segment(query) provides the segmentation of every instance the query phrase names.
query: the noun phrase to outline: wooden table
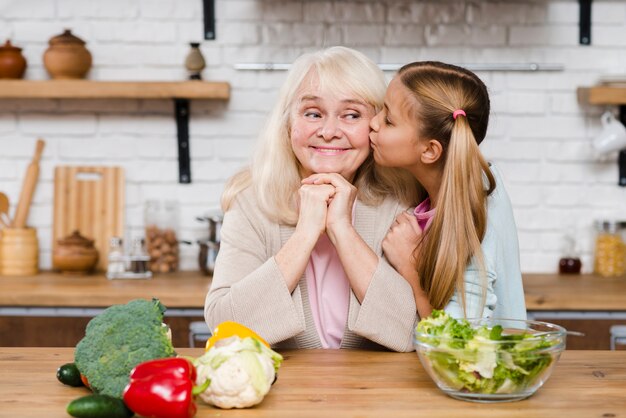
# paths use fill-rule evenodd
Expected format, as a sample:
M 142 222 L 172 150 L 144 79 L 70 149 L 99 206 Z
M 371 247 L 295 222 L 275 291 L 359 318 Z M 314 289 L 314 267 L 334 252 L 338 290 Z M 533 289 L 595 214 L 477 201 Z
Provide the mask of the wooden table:
M 344 350 L 302 350 L 283 352 L 285 359 L 277 381 L 263 403 L 251 409 L 241 410 L 218 410 L 199 402 L 198 417 L 317 417 L 426 417 L 431 418 L 476 417 L 485 418 L 518 417 L 522 418 L 545 417 L 622 417 L 626 408 L 626 352 L 594 351 L 564 351 L 550 379 L 535 395 L 523 401 L 495 404 L 479 404 L 452 399 L 439 390 L 425 373 L 415 353 L 398 353 Z M 62 385 L 56 380 L 55 373 L 58 366 L 73 359 L 73 350 L 66 348 L 0 348 L 0 369 L 3 373 L 0 388 L 0 417 L 66 418 L 65 406 L 72 400 L 88 393 L 85 388 L 74 388 Z M 181 354 L 199 356 L 202 349 L 180 349 Z

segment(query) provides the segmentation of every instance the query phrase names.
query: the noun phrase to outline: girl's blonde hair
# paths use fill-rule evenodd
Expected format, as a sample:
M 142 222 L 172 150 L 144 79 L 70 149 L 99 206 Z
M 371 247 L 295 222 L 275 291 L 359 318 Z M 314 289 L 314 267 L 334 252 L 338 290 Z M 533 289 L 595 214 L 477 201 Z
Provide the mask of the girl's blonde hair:
M 419 138 L 438 140 L 443 146 L 443 176 L 438 196 L 436 213 L 431 225 L 423 237 L 416 262 L 416 266 L 422 288 L 428 294 L 431 305 L 436 309 L 441 309 L 449 302 L 456 289 L 461 297 L 461 304 L 467 317 L 465 294 L 464 273 L 469 263 L 474 259 L 485 281 L 484 260 L 481 245 L 487 226 L 487 197 L 495 187 L 495 180 L 478 147 L 486 135 L 490 109 L 490 102 L 486 86 L 475 74 L 463 68 L 438 62 L 419 62 L 406 65 L 399 70 L 399 79 L 412 92 L 414 100 L 413 112 L 418 122 Z M 453 118 L 453 111 L 462 109 L 466 115 Z M 486 291 L 485 284 L 483 290 L 483 305 Z
M 250 166 L 233 176 L 226 184 L 221 203 L 224 213 L 230 209 L 238 193 L 249 187 L 253 188 L 261 211 L 273 221 L 291 225 L 296 224 L 298 215 L 294 199 L 301 183 L 300 164 L 292 149 L 290 138 L 291 113 L 298 100 L 302 85 L 309 74 L 314 72 L 320 87 L 330 91 L 352 94 L 372 106 L 377 113 L 382 108 L 386 87 L 385 77 L 376 64 L 360 52 L 344 47 L 332 47 L 318 52 L 303 54 L 293 64 L 279 93 L 278 99 L 258 139 L 258 145 Z M 417 196 L 418 190 L 413 179 L 401 170 L 384 168 L 375 166 L 371 152 L 367 159 L 356 172 L 354 183 L 358 190 L 358 198 L 367 204 L 377 204 L 388 195 L 394 196 L 407 204 L 414 202 Z

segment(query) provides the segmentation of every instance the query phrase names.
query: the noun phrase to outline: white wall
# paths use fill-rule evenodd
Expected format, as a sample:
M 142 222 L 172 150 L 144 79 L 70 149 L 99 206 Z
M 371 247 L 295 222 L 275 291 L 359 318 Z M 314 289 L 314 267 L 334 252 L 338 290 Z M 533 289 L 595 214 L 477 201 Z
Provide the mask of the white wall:
M 565 71 L 533 73 L 489 72 L 479 73 L 490 89 L 493 105 L 492 124 L 482 150 L 502 168 L 514 206 L 522 254 L 522 269 L 527 272 L 555 272 L 564 231 L 575 230 L 582 245 L 584 269 L 590 271 L 593 244 L 592 221 L 600 217 L 626 218 L 626 188 L 618 188 L 615 156 L 602 162 L 594 158 L 589 142 L 598 131 L 601 108 L 580 106 L 576 99 L 576 87 L 594 85 L 603 74 L 626 73 L 626 1 L 594 0 L 593 6 L 592 46 L 578 45 L 578 0 L 498 1 L 417 1 L 216 0 L 217 41 L 203 41 L 202 0 L 0 0 L 0 41 L 9 38 L 23 49 L 28 61 L 27 79 L 47 79 L 41 60 L 49 38 L 67 28 L 88 42 L 95 64 L 88 78 L 100 80 L 183 80 L 186 76 L 183 63 L 190 41 L 199 41 L 209 67 L 204 71 L 205 79 L 231 82 L 233 95 L 228 103 L 192 102 L 191 144 L 193 184 L 177 184 L 176 130 L 170 101 L 0 100 L 0 190 L 9 194 L 15 210 L 24 171 L 33 152 L 37 136 L 47 140 L 40 179 L 29 220 L 39 230 L 42 268 L 50 268 L 53 182 L 53 168 L 60 164 L 121 164 L 127 171 L 127 226 L 132 235 L 142 232 L 142 203 L 148 198 L 171 197 L 181 201 L 181 238 L 193 239 L 202 236 L 205 228 L 193 218 L 217 207 L 224 180 L 246 162 L 255 141 L 255 135 L 285 75 L 281 72 L 236 71 L 233 64 L 256 62 L 289 62 L 305 51 L 338 44 L 358 48 L 379 63 L 400 63 L 428 59 L 458 63 L 562 63 Z M 183 269 L 196 269 L 196 246 L 183 249 Z

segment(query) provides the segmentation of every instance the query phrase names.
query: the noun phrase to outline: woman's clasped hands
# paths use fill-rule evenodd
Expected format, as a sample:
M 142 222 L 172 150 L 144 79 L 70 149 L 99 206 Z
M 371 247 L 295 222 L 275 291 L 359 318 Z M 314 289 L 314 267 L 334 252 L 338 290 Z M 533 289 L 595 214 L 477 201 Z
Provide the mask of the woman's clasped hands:
M 302 185 L 299 190 L 300 208 L 298 226 L 306 223 L 311 232 L 316 232 L 319 236 L 322 232 L 326 232 L 331 241 L 335 243 L 338 236 L 347 229 L 352 227 L 352 209 L 357 196 L 357 189 L 341 175 L 337 173 L 316 173 L 302 180 Z

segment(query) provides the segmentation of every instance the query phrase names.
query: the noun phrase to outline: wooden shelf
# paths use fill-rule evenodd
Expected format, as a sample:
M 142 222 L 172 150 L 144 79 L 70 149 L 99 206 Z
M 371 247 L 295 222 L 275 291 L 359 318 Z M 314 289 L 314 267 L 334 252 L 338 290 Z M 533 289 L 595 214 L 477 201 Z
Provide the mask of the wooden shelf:
M 626 105 L 626 86 L 597 86 L 593 87 L 580 87 L 577 91 L 579 102 L 584 104 L 597 105 Z
M 230 96 L 230 85 L 226 82 L 190 81 L 157 82 L 143 81 L 103 81 L 81 80 L 0 80 L 0 99 L 198 99 L 227 100 Z

